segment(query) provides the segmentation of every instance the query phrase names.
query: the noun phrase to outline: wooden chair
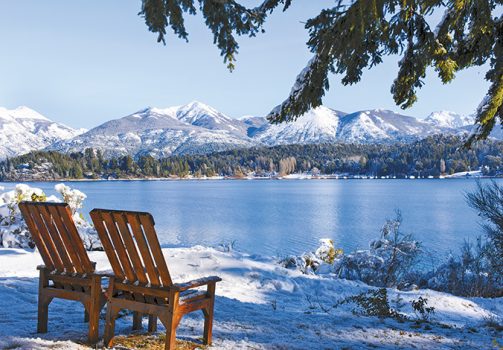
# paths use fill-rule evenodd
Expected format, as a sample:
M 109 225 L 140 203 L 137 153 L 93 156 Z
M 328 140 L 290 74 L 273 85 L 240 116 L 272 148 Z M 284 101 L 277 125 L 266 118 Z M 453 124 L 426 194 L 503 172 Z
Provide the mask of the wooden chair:
M 45 264 L 37 267 L 40 272 L 38 303 L 38 319 L 37 332 L 42 333 L 47 333 L 48 315 L 48 306 L 54 298 L 59 298 L 81 302 L 85 309 L 85 321 L 89 323 L 88 341 L 93 344 L 98 341 L 99 317 L 100 311 L 106 302 L 106 298 L 101 287 L 101 279 L 103 275 L 95 273 L 95 263 L 91 262 L 85 249 L 73 220 L 71 210 L 66 203 L 20 202 L 19 207 L 30 232 Z
M 219 277 L 213 276 L 179 284 L 173 283 L 155 231 L 153 218 L 150 213 L 99 209 L 93 209 L 90 214 L 112 267 L 115 276 L 110 278 L 109 284 L 105 333 L 104 340 L 106 346 L 111 346 L 114 334 L 115 320 L 120 309 L 128 309 L 134 311 L 133 318 L 133 329 L 141 328 L 142 314 L 149 314 L 148 331 L 152 332 L 156 330 L 157 318 L 163 323 L 166 329 L 166 338 L 165 349 L 175 349 L 176 329 L 181 319 L 185 314 L 198 310 L 202 310 L 205 318 L 204 327 L 204 344 L 210 344 L 212 337 L 212 328 L 216 281 L 222 281 Z M 206 290 L 200 291 L 192 288 L 207 286 Z

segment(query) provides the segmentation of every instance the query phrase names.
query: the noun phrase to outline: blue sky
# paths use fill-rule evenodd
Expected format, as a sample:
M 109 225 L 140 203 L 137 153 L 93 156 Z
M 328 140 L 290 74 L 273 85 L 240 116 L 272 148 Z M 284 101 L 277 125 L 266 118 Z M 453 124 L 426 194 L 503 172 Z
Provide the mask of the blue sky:
M 229 73 L 212 41 L 212 36 L 199 16 L 188 18 L 189 44 L 169 34 L 166 47 L 157 43 L 155 34 L 149 32 L 139 16 L 140 0 L 78 1 L 53 0 L 49 1 L 17 0 L 0 2 L 0 105 L 12 109 L 20 105 L 28 106 L 54 120 L 76 127 L 93 127 L 107 120 L 122 117 L 147 106 L 165 107 L 187 103 L 193 100 L 202 101 L 235 118 L 245 114 L 264 115 L 286 98 L 296 76 L 305 65 L 311 56 L 305 44 L 307 37 L 303 22 L 333 1 L 321 0 L 295 0 L 291 9 L 284 13 L 278 12 L 270 17 L 265 27 L 266 33 L 253 38 L 241 38 L 237 66 L 234 72 Z M 422 118 L 436 110 L 450 110 L 463 114 L 472 114 L 489 87 L 484 78 L 486 66 L 461 72 L 453 83 L 443 86 L 432 70 L 414 107 L 401 113 Z M 346 87 L 341 85 L 339 76 L 331 76 L 331 88 L 323 100 L 326 106 L 348 112 L 373 108 L 383 108 L 399 111 L 389 91 L 397 70 L 397 57 L 389 57 L 378 67 L 364 73 L 362 81 L 357 85 Z M 243 1 L 251 6 L 257 1 Z

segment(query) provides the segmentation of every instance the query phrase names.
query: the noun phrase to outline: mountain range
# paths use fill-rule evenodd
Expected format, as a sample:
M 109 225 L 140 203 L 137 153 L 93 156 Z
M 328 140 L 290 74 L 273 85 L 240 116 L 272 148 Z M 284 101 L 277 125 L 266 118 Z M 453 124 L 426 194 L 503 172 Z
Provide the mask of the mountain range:
M 237 148 L 265 145 L 331 143 L 339 142 L 352 143 L 377 143 L 410 142 L 435 134 L 465 134 L 469 132 L 474 122 L 472 118 L 445 111 L 431 113 L 426 119 L 418 119 L 386 110 L 377 109 L 347 113 L 321 106 L 311 110 L 299 118 L 295 122 L 272 125 L 264 117 L 250 116 L 232 118 L 203 103 L 195 101 L 185 105 L 166 108 L 146 108 L 124 117 L 108 121 L 87 131 L 74 129 L 52 121 L 27 107 L 20 107 L 14 110 L 0 109 L 0 159 L 39 149 L 45 149 L 66 152 L 82 151 L 86 148 L 91 147 L 102 150 L 105 156 L 118 156 L 128 154 L 135 156 L 150 155 L 157 157 L 186 154 L 209 153 Z
M 37 112 L 27 107 L 22 106 L 12 110 L 0 107 L 0 159 L 26 153 L 33 150 L 43 149 L 58 141 L 67 140 L 77 136 L 87 130 L 81 129 L 77 130 L 62 124 L 54 122 L 43 116 Z

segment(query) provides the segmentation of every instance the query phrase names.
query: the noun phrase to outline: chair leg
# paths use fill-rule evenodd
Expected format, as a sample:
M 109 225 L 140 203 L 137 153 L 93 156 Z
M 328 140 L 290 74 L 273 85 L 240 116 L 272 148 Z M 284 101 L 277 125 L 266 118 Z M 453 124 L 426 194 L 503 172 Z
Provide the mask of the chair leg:
M 211 345 L 212 341 L 212 336 L 213 316 L 213 305 L 210 305 L 212 306 L 202 310 L 204 315 L 204 327 L 203 344 L 207 345 Z
M 174 350 L 176 346 L 176 327 L 175 323 L 173 319 L 173 315 L 169 315 L 169 319 L 166 325 L 166 333 L 165 350 Z
M 215 284 L 213 283 L 208 285 L 207 294 L 211 296 L 210 302 L 207 307 L 202 310 L 205 318 L 204 323 L 204 328 L 203 343 L 209 346 L 212 342 L 212 334 L 213 322 L 214 306 L 215 288 Z
M 116 313 L 113 307 L 110 302 L 107 304 L 106 321 L 104 335 L 104 346 L 107 347 L 111 347 L 112 345 L 112 340 L 114 336 L 115 330 L 115 323 Z
M 48 307 L 53 298 L 45 296 L 45 288 L 48 287 L 49 282 L 48 279 L 48 273 L 46 269 L 41 269 L 39 275 L 39 282 L 38 305 L 38 312 L 37 333 L 47 333 L 48 323 Z
M 89 314 L 89 334 L 88 339 L 89 343 L 94 344 L 98 342 L 99 336 L 99 316 L 101 308 L 101 278 L 98 276 L 94 276 L 92 282 L 90 291 Z
M 142 320 L 143 316 L 141 313 L 137 312 L 133 312 L 133 325 L 132 329 L 134 330 L 138 330 L 142 329 Z
M 37 332 L 40 333 L 47 333 L 48 325 L 48 309 L 49 305 L 52 300 L 52 298 L 48 298 L 42 295 L 39 295 L 38 306 L 38 313 Z
M 148 322 L 148 331 L 149 333 L 153 333 L 157 331 L 157 317 L 154 315 L 149 315 Z

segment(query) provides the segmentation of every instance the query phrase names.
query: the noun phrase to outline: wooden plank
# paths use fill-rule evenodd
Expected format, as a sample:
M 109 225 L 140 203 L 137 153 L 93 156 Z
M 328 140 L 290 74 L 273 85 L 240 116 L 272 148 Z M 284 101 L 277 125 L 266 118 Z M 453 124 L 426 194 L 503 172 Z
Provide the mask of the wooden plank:
M 50 270 L 54 270 L 55 268 L 54 264 L 42 238 L 35 225 L 31 216 L 30 210 L 31 206 L 25 202 L 19 203 L 19 208 L 27 225 L 33 239 L 41 255 L 45 265 Z
M 66 285 L 67 285 L 90 286 L 91 282 L 91 278 L 76 277 L 63 275 L 53 274 L 48 274 L 48 279 L 61 284 Z
M 129 224 L 130 225 L 137 243 L 138 248 L 142 257 L 143 261 L 147 271 L 148 278 L 150 282 L 153 286 L 160 286 L 160 281 L 158 275 L 158 273 L 151 255 L 150 251 L 139 221 L 137 214 L 132 212 L 126 212 L 126 217 Z
M 126 277 L 129 281 L 133 282 L 137 280 L 130 261 L 124 246 L 124 243 L 121 238 L 116 227 L 111 214 L 102 210 L 101 215 L 103 219 L 110 237 L 111 237 L 113 243 L 123 270 L 124 270 Z
M 61 238 L 63 242 L 69 257 L 72 263 L 73 268 L 72 272 L 76 272 L 80 274 L 84 273 L 80 259 L 67 232 L 63 225 L 61 225 L 61 221 L 59 221 L 60 225 L 58 226 L 54 217 L 50 212 L 48 206 L 41 206 L 40 210 L 46 222 L 50 227 L 49 229 L 54 231 L 58 231 Z
M 37 206 L 33 205 L 31 209 L 32 218 L 45 244 L 54 264 L 55 268 L 60 271 L 64 271 L 65 267 L 54 242 L 43 222 L 39 212 Z
M 59 254 L 65 267 L 65 271 L 72 273 L 77 272 L 75 265 L 72 260 L 71 256 L 67 248 L 73 249 L 71 245 L 64 241 L 63 237 L 60 233 L 56 228 L 51 217 L 47 211 L 46 206 L 39 205 L 37 208 L 45 225 L 55 244 Z M 78 263 L 80 264 L 80 260 Z
M 210 277 L 206 277 L 197 279 L 183 283 L 178 283 L 173 285 L 172 288 L 175 290 L 180 291 L 184 291 L 189 289 L 198 287 L 212 283 L 215 283 L 221 281 L 221 278 L 217 276 L 208 276 Z
M 138 215 L 143 228 L 144 233 L 147 238 L 152 254 L 156 263 L 159 275 L 164 286 L 171 286 L 172 282 L 165 259 L 162 252 L 155 230 L 152 218 L 150 214 L 141 214 Z
M 79 254 L 83 269 L 86 272 L 94 272 L 95 269 L 94 266 L 90 260 L 88 255 L 85 249 L 82 241 L 73 220 L 71 210 L 68 205 L 63 206 L 58 206 L 56 207 L 64 224 L 76 250 Z
M 170 289 L 167 287 L 160 287 L 156 288 L 156 287 L 143 286 L 128 284 L 123 283 L 115 281 L 115 289 L 135 293 L 143 294 L 147 296 L 166 298 L 169 296 Z
M 145 284 L 149 282 L 145 274 L 143 265 L 139 255 L 138 254 L 138 250 L 132 236 L 130 232 L 127 224 L 125 221 L 123 213 L 112 213 L 112 217 L 117 224 L 118 230 L 120 234 L 125 245 L 126 250 L 134 268 L 136 278 L 140 283 Z
M 100 211 L 95 209 L 90 212 L 91 218 L 97 231 L 111 265 L 115 275 L 118 279 L 125 280 L 125 274 L 119 261 L 117 254 L 109 235 L 104 225 L 103 219 Z
M 57 210 L 57 206 L 52 205 L 50 206 L 46 206 L 47 211 L 51 216 L 54 224 L 62 237 L 66 236 L 69 241 L 69 243 L 72 247 L 71 249 L 77 254 L 77 258 L 74 263 L 76 269 L 79 273 L 83 273 L 83 267 L 80 258 L 79 254 L 77 253 L 77 249 L 73 239 L 69 234 L 67 229 L 61 218 L 61 213 Z

